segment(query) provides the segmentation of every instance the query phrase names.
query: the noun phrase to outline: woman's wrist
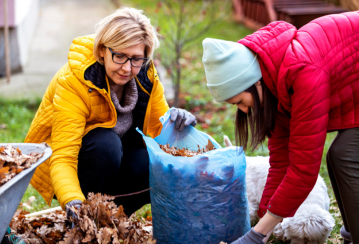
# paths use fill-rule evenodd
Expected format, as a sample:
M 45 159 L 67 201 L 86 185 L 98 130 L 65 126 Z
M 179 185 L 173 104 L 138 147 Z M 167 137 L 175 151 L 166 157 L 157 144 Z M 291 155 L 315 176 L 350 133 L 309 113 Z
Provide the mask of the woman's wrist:
M 277 224 L 281 222 L 283 218 L 279 217 L 275 217 L 267 212 L 263 217 L 257 224 L 257 225 L 253 227 L 253 230 L 263 235 L 266 235 L 272 231 Z

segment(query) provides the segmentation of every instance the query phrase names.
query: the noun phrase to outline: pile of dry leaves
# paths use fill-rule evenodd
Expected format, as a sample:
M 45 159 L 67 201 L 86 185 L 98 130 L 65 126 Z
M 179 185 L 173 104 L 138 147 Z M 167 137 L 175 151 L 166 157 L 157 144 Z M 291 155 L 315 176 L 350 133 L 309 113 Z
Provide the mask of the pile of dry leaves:
M 105 244 L 109 243 L 134 244 L 152 244 L 156 243 L 152 238 L 152 223 L 142 219 L 135 218 L 134 216 L 129 218 L 124 214 L 122 206 L 118 207 L 113 201 L 115 197 L 90 193 L 88 197 L 84 202 L 79 209 L 72 207 L 72 210 L 76 212 L 77 218 L 72 220 L 76 226 L 76 227 L 66 232 L 64 241 L 60 244 L 81 243 L 96 243 Z
M 147 221 L 143 218 L 139 218 L 133 215 L 129 218 L 124 214 L 122 206 L 118 207 L 113 201 L 114 197 L 98 194 L 90 193 L 87 199 L 83 203 L 79 209 L 73 207 L 72 211 L 76 212 L 77 218 L 72 220 L 74 224 L 74 228 L 70 228 L 66 226 L 66 217 L 64 211 L 53 213 L 48 216 L 39 218 L 26 218 L 18 212 L 10 225 L 13 233 L 22 238 L 25 243 L 32 244 L 44 243 L 49 244 L 58 243 L 62 244 L 83 243 L 94 243 L 105 244 L 109 243 L 134 244 L 154 244 L 157 242 L 153 240 L 152 229 L 152 222 Z
M 193 151 L 183 148 L 184 149 L 180 149 L 176 147 L 170 147 L 169 144 L 163 145 L 159 144 L 160 148 L 165 152 L 174 156 L 180 156 L 191 157 L 216 149 L 213 144 L 209 139 L 208 142 L 208 143 L 205 148 L 202 149 L 198 146 L 199 149 L 197 151 Z
M 20 150 L 17 147 L 16 149 L 10 145 L 5 146 L 7 147 L 0 147 L 0 186 L 1 186 L 10 180 L 25 169 L 29 168 L 32 164 L 36 163 L 38 159 L 42 157 L 44 153 L 32 152 L 30 155 L 22 154 Z
M 32 217 L 28 218 L 23 215 L 29 213 L 19 210 L 15 214 L 11 223 L 10 222 L 10 226 L 12 233 L 19 237 L 27 244 L 54 244 L 59 242 L 63 240 L 64 235 L 68 228 L 66 224 L 67 219 L 64 211 L 57 211 L 43 217 Z

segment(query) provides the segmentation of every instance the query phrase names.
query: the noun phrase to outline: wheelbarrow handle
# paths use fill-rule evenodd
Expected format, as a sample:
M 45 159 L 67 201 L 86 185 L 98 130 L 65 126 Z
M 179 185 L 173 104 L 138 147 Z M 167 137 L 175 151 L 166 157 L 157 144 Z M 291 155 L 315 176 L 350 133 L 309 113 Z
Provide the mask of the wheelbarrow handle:
M 25 217 L 33 217 L 40 216 L 46 214 L 52 213 L 58 211 L 62 211 L 62 210 L 61 206 L 57 206 L 59 207 L 56 207 L 40 211 L 32 213 L 25 215 Z

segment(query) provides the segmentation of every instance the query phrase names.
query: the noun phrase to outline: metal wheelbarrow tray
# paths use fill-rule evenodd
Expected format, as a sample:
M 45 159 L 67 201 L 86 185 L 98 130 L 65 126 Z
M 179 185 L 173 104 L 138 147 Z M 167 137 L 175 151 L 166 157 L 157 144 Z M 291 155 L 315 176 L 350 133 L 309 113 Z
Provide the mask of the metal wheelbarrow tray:
M 52 152 L 51 148 L 44 145 L 45 144 L 25 143 L 0 143 L 0 147 L 10 145 L 15 148 L 19 148 L 23 154 L 29 154 L 32 152 L 37 152 L 39 153 L 44 152 L 44 154 L 36 163 L 31 165 L 31 167 L 21 172 L 12 179 L 0 187 L 0 242 L 1 242 L 14 214 L 15 213 L 20 202 L 37 167 L 47 159 L 51 156 Z

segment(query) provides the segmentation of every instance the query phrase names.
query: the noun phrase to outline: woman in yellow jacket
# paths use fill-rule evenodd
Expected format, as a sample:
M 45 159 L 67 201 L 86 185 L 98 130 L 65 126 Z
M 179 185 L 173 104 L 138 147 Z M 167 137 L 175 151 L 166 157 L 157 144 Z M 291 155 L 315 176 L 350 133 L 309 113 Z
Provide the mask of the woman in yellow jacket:
M 48 203 L 48 205 L 55 195 L 61 205 L 70 215 L 69 206 L 79 206 L 89 192 L 117 195 L 140 191 L 149 187 L 149 158 L 141 136 L 134 130 L 137 126 L 147 135 L 155 137 L 160 133 L 162 126 L 159 119 L 169 108 L 164 95 L 164 90 L 151 59 L 154 51 L 159 45 L 156 31 L 142 11 L 131 8 L 123 8 L 106 17 L 98 24 L 95 35 L 76 38 L 71 45 L 67 62 L 56 74 L 49 85 L 33 121 L 25 141 L 37 143 L 45 141 L 50 145 L 53 151 L 51 158 L 36 170 L 31 182 Z M 150 201 L 149 192 L 115 199 L 116 204 L 124 206 L 125 213 L 129 215 Z M 197 124 L 195 117 L 185 110 L 174 109 L 171 115 L 172 121 L 176 121 L 176 128 L 182 130 L 185 126 Z

